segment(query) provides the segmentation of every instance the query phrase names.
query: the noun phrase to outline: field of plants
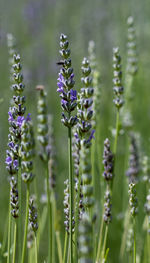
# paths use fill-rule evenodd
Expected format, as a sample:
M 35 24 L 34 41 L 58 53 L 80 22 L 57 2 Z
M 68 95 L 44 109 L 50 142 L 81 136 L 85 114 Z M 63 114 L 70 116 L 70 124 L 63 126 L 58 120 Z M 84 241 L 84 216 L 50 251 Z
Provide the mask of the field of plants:
M 150 72 L 150 54 L 149 50 L 150 36 L 150 1 L 130 0 L 123 1 L 95 0 L 77 1 L 65 0 L 15 0 L 9 1 L 0 1 L 0 52 L 1 56 L 0 65 L 1 86 L 0 101 L 0 172 L 0 263 L 128 263 L 150 263 L 150 136 L 149 132 L 150 114 Z

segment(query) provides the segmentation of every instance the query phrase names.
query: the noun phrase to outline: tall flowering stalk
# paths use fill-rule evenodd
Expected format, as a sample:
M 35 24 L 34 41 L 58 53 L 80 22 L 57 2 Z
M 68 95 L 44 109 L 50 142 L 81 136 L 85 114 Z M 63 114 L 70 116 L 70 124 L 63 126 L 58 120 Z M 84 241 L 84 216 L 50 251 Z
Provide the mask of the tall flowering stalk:
M 101 95 L 100 78 L 100 74 L 98 70 L 98 67 L 96 59 L 95 48 L 95 42 L 90 40 L 88 48 L 89 58 L 91 68 L 92 84 L 94 90 L 93 99 L 93 112 L 92 123 L 93 127 L 95 130 L 95 140 L 93 141 L 91 155 L 92 165 L 93 183 L 94 189 L 95 199 L 100 200 L 99 190 L 100 186 L 99 176 L 100 172 L 100 164 L 98 167 L 98 174 L 96 169 L 97 162 L 100 163 L 98 160 L 97 156 L 100 156 L 100 137 L 101 133 L 100 128 L 100 105 Z
M 79 214 L 79 209 L 80 205 L 89 212 L 90 208 L 93 206 L 94 202 L 93 191 L 92 180 L 91 169 L 92 171 L 91 162 L 91 150 L 90 152 L 91 143 L 95 130 L 92 129 L 92 121 L 93 111 L 91 107 L 93 103 L 93 95 L 92 78 L 90 74 L 91 72 L 91 68 L 88 59 L 84 58 L 82 62 L 82 66 L 81 68 L 82 72 L 82 76 L 81 80 L 83 87 L 78 97 L 78 101 L 77 114 L 79 121 L 76 128 L 75 136 L 76 144 L 78 148 L 80 158 L 79 169 L 79 173 L 76 188 L 77 188 L 76 203 L 75 221 L 76 225 L 75 230 L 75 245 L 77 245 L 78 226 Z M 80 199 L 83 194 L 82 201 Z M 76 258 L 77 256 L 77 250 L 76 252 Z
M 38 225 L 37 210 L 34 204 L 33 198 L 30 198 L 29 205 L 29 221 L 30 227 L 34 233 L 35 241 L 35 263 L 39 262 L 38 261 L 37 248 L 37 236 L 36 234 L 38 229 Z
M 72 116 L 72 111 L 74 111 L 77 105 L 77 91 L 73 89 L 75 83 L 74 78 L 73 68 L 71 67 L 70 50 L 68 47 L 69 45 L 68 39 L 66 35 L 62 34 L 61 33 L 60 40 L 60 54 L 62 59 L 61 61 L 62 67 L 60 70 L 57 85 L 58 86 L 57 91 L 59 94 L 61 98 L 61 105 L 63 110 L 62 117 L 62 122 L 68 129 L 68 142 L 69 164 L 69 202 L 70 206 L 69 213 L 70 211 L 69 220 L 69 230 L 70 238 L 69 242 L 70 248 L 70 262 L 73 262 L 73 240 L 72 236 L 73 222 L 72 223 L 73 211 L 74 204 L 73 197 L 73 193 L 74 189 L 73 184 L 72 161 L 72 134 L 71 130 L 73 126 L 77 123 L 77 117 Z
M 37 139 L 40 145 L 40 148 L 39 155 L 45 166 L 46 174 L 46 181 L 47 197 L 47 201 L 48 221 L 48 263 L 53 262 L 53 258 L 52 241 L 53 232 L 52 223 L 52 212 L 51 197 L 51 193 L 49 185 L 49 165 L 50 151 L 48 129 L 48 121 L 47 108 L 46 99 L 47 95 L 44 89 L 44 86 L 40 85 L 39 85 L 35 88 L 39 91 L 39 95 L 37 105 L 37 123 L 38 121 L 37 128 Z
M 137 143 L 135 134 L 134 133 L 130 133 L 130 137 L 131 141 L 130 146 L 129 165 L 129 167 L 126 173 L 126 175 L 129 179 L 129 182 L 133 182 L 137 183 L 138 181 L 138 177 L 140 170 L 139 156 Z
M 116 123 L 115 139 L 114 144 L 114 153 L 116 157 L 117 147 L 117 142 L 119 134 L 120 125 L 119 120 L 120 110 L 124 103 L 123 96 L 124 89 L 122 85 L 122 79 L 121 62 L 121 58 L 119 53 L 119 49 L 118 47 L 113 49 L 113 73 L 114 77 L 113 78 L 113 82 L 114 86 L 113 87 L 114 95 L 115 97 L 113 101 L 117 110 Z
M 106 247 L 108 231 L 108 227 L 112 219 L 112 210 L 111 212 L 112 204 L 112 191 L 111 191 L 113 179 L 114 179 L 114 154 L 111 152 L 109 139 L 107 138 L 104 142 L 103 161 L 104 169 L 103 176 L 106 183 L 107 184 L 105 193 L 104 197 L 104 201 L 103 218 L 101 224 L 99 237 L 99 241 L 97 255 L 97 261 L 99 260 L 102 255 L 102 260 L 104 260 Z M 101 251 L 104 223 L 106 224 L 105 231 L 103 246 L 103 250 Z
M 20 151 L 21 157 L 21 165 L 22 179 L 26 184 L 27 187 L 26 192 L 26 215 L 25 222 L 24 237 L 23 244 L 22 257 L 21 262 L 24 263 L 25 261 L 26 252 L 27 238 L 28 226 L 29 208 L 29 204 L 30 188 L 30 184 L 32 181 L 34 177 L 33 170 L 33 163 L 34 147 L 32 135 L 31 130 L 32 132 L 32 125 L 30 121 L 31 120 L 29 116 L 28 117 L 25 121 L 24 119 L 21 128 L 21 137 L 22 135 L 21 144 L 21 153 Z
M 138 212 L 138 201 L 136 195 L 136 187 L 135 183 L 131 182 L 130 184 L 129 182 L 129 199 L 130 213 L 133 220 L 134 237 L 134 263 L 136 263 L 136 229 L 135 218 Z
M 19 231 L 19 260 L 21 256 L 21 159 L 20 154 L 21 132 L 21 127 L 22 123 L 25 118 L 24 116 L 25 110 L 24 104 L 25 102 L 25 98 L 23 95 L 24 87 L 25 87 L 23 83 L 22 84 L 23 78 L 23 76 L 21 71 L 22 67 L 20 61 L 20 55 L 18 54 L 14 54 L 13 59 L 12 71 L 13 80 L 11 88 L 12 88 L 14 94 L 13 97 L 13 101 L 12 105 L 9 109 L 8 116 L 9 114 L 8 122 L 9 120 L 9 133 L 8 138 L 9 142 L 8 145 L 8 149 L 6 153 L 6 161 L 7 167 L 6 167 L 12 177 L 12 175 L 16 175 L 17 179 L 18 187 L 18 191 L 20 207 L 19 226 L 18 233 Z M 7 262 L 9 262 L 9 258 L 10 248 L 8 248 L 8 255 Z M 8 238 L 8 247 L 10 247 L 10 235 Z M 10 217 L 9 219 L 9 230 L 8 236 L 10 232 Z

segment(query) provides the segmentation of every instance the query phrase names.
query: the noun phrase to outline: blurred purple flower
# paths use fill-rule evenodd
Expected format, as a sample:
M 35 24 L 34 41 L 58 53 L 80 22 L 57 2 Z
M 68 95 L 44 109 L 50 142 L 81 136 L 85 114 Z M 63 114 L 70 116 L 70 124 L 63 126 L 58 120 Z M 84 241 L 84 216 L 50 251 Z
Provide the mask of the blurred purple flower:
M 74 102 L 72 101 L 77 100 L 77 91 L 72 89 L 70 91 L 71 98 L 71 102 Z
M 11 165 L 12 164 L 12 160 L 10 156 L 6 157 L 5 163 L 8 165 Z
M 94 135 L 95 131 L 94 128 L 91 132 L 89 139 L 87 141 L 89 142 L 93 139 L 95 139 Z

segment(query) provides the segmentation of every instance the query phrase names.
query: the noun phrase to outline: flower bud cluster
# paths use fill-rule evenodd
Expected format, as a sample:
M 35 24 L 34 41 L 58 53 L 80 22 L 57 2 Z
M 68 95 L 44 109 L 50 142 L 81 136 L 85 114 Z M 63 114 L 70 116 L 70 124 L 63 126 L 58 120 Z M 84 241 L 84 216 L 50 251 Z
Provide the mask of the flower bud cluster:
M 35 88 L 39 91 L 39 95 L 37 105 L 37 123 L 38 121 L 37 128 L 37 135 L 38 133 L 37 139 L 41 147 L 40 153 L 39 154 L 40 158 L 44 161 L 48 161 L 49 159 L 50 151 L 49 153 L 48 135 L 48 121 L 47 110 L 46 97 L 47 95 L 45 91 L 44 90 L 44 86 L 37 86 L 37 88 Z
M 113 90 L 114 91 L 115 99 L 113 101 L 115 105 L 118 108 L 116 109 L 120 109 L 123 105 L 124 103 L 124 99 L 123 101 L 122 95 L 124 91 L 124 87 L 122 85 L 122 79 L 121 62 L 121 58 L 119 53 L 119 49 L 118 47 L 113 49 L 113 70 L 114 68 L 113 75 L 114 75 L 113 82 L 114 85 Z
M 64 220 L 65 229 L 67 232 L 68 234 L 69 232 L 69 220 L 70 212 L 69 197 L 69 181 L 68 179 L 63 183 L 67 186 L 66 187 L 64 191 L 64 203 L 63 201 L 64 207 L 65 221 Z M 75 224 L 74 215 L 72 219 L 73 220 L 72 223 L 72 228 L 73 226 L 72 231 L 73 232 L 74 232 L 74 228 Z
M 91 72 L 91 68 L 89 64 L 89 62 L 87 58 L 84 58 L 82 62 L 82 68 L 81 66 L 83 76 L 81 79 L 82 85 L 83 83 L 83 88 L 81 88 L 81 94 L 79 95 L 78 102 L 78 110 L 77 114 L 79 121 L 78 125 L 78 129 L 79 139 L 80 137 L 84 140 L 84 144 L 87 146 L 85 147 L 90 147 L 91 143 L 91 139 L 93 138 L 94 130 L 92 130 L 92 123 L 93 112 L 92 108 L 93 100 L 93 96 L 94 90 L 92 86 L 92 78 L 90 74 Z
M 127 53 L 127 67 L 126 69 L 128 74 L 134 76 L 137 72 L 138 68 L 137 63 L 138 63 L 137 54 L 137 48 L 136 37 L 134 25 L 134 20 L 132 16 L 131 16 L 127 18 L 128 34 Z
M 12 87 L 13 93 L 14 91 L 13 102 L 13 106 L 11 106 L 8 113 L 9 117 L 8 119 L 9 123 L 9 132 L 8 139 L 9 141 L 8 146 L 9 150 L 7 150 L 6 155 L 6 160 L 5 162 L 7 166 L 6 167 L 10 175 L 13 175 L 17 173 L 18 169 L 19 151 L 19 147 L 21 140 L 21 128 L 22 124 L 25 119 L 24 115 L 25 111 L 25 107 L 21 106 L 25 103 L 25 97 L 21 95 L 24 89 L 24 85 L 22 84 L 23 76 L 21 72 L 21 68 L 22 68 L 20 61 L 20 55 L 18 55 L 14 54 L 13 61 L 13 75 L 14 81 Z M 26 120 L 30 119 L 28 114 Z
M 112 208 L 112 206 L 111 199 L 112 201 L 111 193 L 109 189 L 110 188 L 108 188 L 105 193 L 104 200 L 105 200 L 104 205 L 104 213 L 103 218 L 106 224 L 109 224 L 112 220 L 112 210 L 111 212 Z
M 104 142 L 104 146 L 103 159 L 104 169 L 103 176 L 106 181 L 110 181 L 113 180 L 114 174 L 114 156 L 110 149 L 110 143 L 108 137 Z
M 129 179 L 129 182 L 137 182 L 138 180 L 138 176 L 140 169 L 139 161 L 138 150 L 136 139 L 135 135 L 132 133 L 131 135 L 130 133 L 131 139 L 130 149 L 129 164 L 129 168 L 126 173 L 126 177 L 127 175 Z
M 133 217 L 135 217 L 138 212 L 138 202 L 136 194 L 136 186 L 135 184 L 131 182 L 130 184 L 129 182 L 129 189 L 128 194 L 129 192 L 129 198 L 130 212 Z
M 93 119 L 92 117 L 93 123 L 92 121 L 94 130 L 96 128 L 96 124 L 98 120 L 100 109 L 101 90 L 100 87 L 100 74 L 98 70 L 97 69 L 97 65 L 95 51 L 95 42 L 90 40 L 88 50 L 89 54 L 89 58 L 91 69 L 92 81 L 94 90 L 93 101 Z
M 92 257 L 92 249 L 93 251 L 92 244 L 92 224 L 90 219 L 87 213 L 86 212 L 84 213 L 83 214 L 79 224 L 79 254 L 80 262 L 86 262 L 91 263 L 93 262 Z
M 28 228 L 27 241 L 27 248 L 29 249 L 33 247 L 34 241 L 34 232 L 31 227 L 29 223 Z
M 62 117 L 62 122 L 65 126 L 69 127 L 73 127 L 77 122 L 77 117 L 75 116 L 76 117 L 71 116 L 71 112 L 74 111 L 77 105 L 77 91 L 73 89 L 75 83 L 74 78 L 73 68 L 71 67 L 70 50 L 68 47 L 69 45 L 68 39 L 66 35 L 62 34 L 61 33 L 60 40 L 60 52 L 59 50 L 62 59 L 58 64 L 62 64 L 62 68 L 60 70 L 57 84 L 58 88 L 57 91 L 60 95 L 61 99 L 61 105 L 63 110 Z M 67 117 L 65 113 L 67 113 Z
M 82 186 L 83 202 L 84 206 L 88 208 L 92 207 L 94 205 L 93 188 L 92 183 L 91 166 L 91 158 L 90 149 L 85 147 L 85 146 L 81 144 L 81 160 L 82 178 Z M 80 142 L 83 143 L 83 142 L 84 141 Z
M 9 57 L 10 73 L 10 81 L 12 84 L 13 80 L 13 73 L 12 75 L 13 71 L 13 68 L 12 68 L 14 61 L 13 56 L 16 52 L 16 45 L 15 41 L 16 42 L 13 35 L 10 33 L 8 33 L 7 36 L 7 42 Z
M 29 221 L 31 229 L 35 232 L 38 230 L 38 225 L 37 218 L 38 220 L 37 214 L 37 210 L 35 206 L 34 207 L 34 202 L 32 198 L 31 197 L 29 204 Z
M 10 182 L 11 189 L 10 194 L 10 199 L 11 209 L 11 213 L 14 218 L 17 218 L 19 215 L 19 201 L 18 196 L 17 183 L 16 179 L 12 176 Z
M 31 131 L 32 131 L 32 124 L 30 121 L 24 120 L 21 127 L 22 135 L 21 133 L 22 138 L 21 143 L 21 164 L 22 176 L 22 180 L 26 183 L 28 183 L 32 181 L 34 177 L 33 172 L 32 174 L 33 166 L 33 161 L 32 161 L 34 154 L 34 143 Z

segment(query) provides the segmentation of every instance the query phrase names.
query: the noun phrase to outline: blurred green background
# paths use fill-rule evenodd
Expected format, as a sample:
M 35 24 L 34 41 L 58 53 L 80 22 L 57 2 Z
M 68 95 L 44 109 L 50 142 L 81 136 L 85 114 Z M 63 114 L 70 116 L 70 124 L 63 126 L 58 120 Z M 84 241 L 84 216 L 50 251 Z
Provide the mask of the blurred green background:
M 61 32 L 67 34 L 70 42 L 72 61 L 75 73 L 76 85 L 78 90 L 81 85 L 80 80 L 81 74 L 80 68 L 83 57 L 88 55 L 87 49 L 89 40 L 94 40 L 96 44 L 96 52 L 98 65 L 101 76 L 101 113 L 100 117 L 101 121 L 101 141 L 111 134 L 110 127 L 115 127 L 115 111 L 113 103 L 112 80 L 112 48 L 119 45 L 122 58 L 123 69 L 125 68 L 126 60 L 126 49 L 127 31 L 126 20 L 129 15 L 133 15 L 135 21 L 139 59 L 139 71 L 134 84 L 135 101 L 133 107 L 133 113 L 135 121 L 135 130 L 140 132 L 142 136 L 142 145 L 145 150 L 149 151 L 148 139 L 149 135 L 150 109 L 150 82 L 149 78 L 150 64 L 150 4 L 149 0 L 79 0 L 34 0 L 30 1 L 26 0 L 0 0 L 0 7 L 0 98 L 4 99 L 0 106 L 0 214 L 0 242 L 2 241 L 4 222 L 7 214 L 8 202 L 8 189 L 7 173 L 5 169 L 5 153 L 7 145 L 8 127 L 8 114 L 9 102 L 12 95 L 9 86 L 9 77 L 8 54 L 6 39 L 6 33 L 12 33 L 16 39 L 18 49 L 21 55 L 24 75 L 24 82 L 26 86 L 25 94 L 27 99 L 27 112 L 30 112 L 33 119 L 35 132 L 36 130 L 36 97 L 35 85 L 40 84 L 45 85 L 48 95 L 47 99 L 49 112 L 54 115 L 54 125 L 58 158 L 57 177 L 57 189 L 58 203 L 61 204 L 63 196 L 63 182 L 67 175 L 67 132 L 60 122 L 61 114 L 60 100 L 56 90 L 56 85 L 58 70 L 56 63 L 59 59 L 59 36 Z M 117 216 L 122 211 L 117 198 L 121 198 L 122 176 L 124 176 L 121 161 L 118 167 L 118 174 L 115 190 L 115 198 L 114 212 Z M 110 245 L 113 239 L 114 254 L 112 247 L 110 253 L 112 259 L 111 262 L 118 262 L 117 247 L 120 243 L 119 237 L 121 229 L 121 224 L 116 223 L 118 228 L 118 234 L 113 235 L 113 223 L 111 227 Z M 42 166 L 36 163 L 35 171 L 38 179 L 39 189 L 42 194 L 43 186 L 43 171 Z M 120 140 L 119 154 L 123 154 L 123 142 Z

